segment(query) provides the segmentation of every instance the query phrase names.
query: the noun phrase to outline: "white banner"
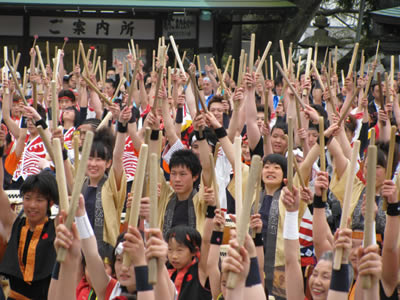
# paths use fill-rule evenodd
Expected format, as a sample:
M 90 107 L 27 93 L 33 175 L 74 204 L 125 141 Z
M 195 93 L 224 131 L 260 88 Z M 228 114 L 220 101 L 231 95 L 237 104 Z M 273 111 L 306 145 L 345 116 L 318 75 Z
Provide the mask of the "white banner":
M 59 37 L 90 38 L 113 39 L 130 39 L 132 38 L 136 40 L 153 40 L 155 37 L 155 21 L 151 19 L 118 19 L 96 18 L 83 18 L 75 17 L 71 18 L 51 17 L 40 17 L 34 16 L 30 18 L 30 36 Z
M 196 39 L 197 35 L 197 18 L 196 16 L 174 15 L 170 18 L 164 20 L 163 25 L 163 35 L 168 37 L 172 34 L 175 40 L 183 39 Z

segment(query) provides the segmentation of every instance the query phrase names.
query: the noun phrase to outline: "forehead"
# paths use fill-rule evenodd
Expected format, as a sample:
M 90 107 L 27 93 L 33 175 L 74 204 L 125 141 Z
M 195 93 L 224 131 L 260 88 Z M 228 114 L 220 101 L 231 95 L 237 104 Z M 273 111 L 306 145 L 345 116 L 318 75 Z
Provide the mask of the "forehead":
M 223 106 L 224 105 L 220 102 L 214 102 L 210 104 L 210 110 L 213 108 L 219 108 Z
M 183 172 L 183 171 L 191 173 L 190 169 L 187 166 L 183 165 L 176 165 L 172 167 L 171 168 L 171 172 Z
M 332 267 L 332 263 L 330 261 L 326 260 L 320 260 L 317 264 L 315 268 L 315 270 L 319 271 L 320 272 L 331 272 Z
M 284 129 L 279 128 L 275 128 L 272 130 L 272 134 L 280 135 L 284 135 L 285 134 L 283 130 Z
M 37 190 L 32 190 L 24 193 L 24 198 L 27 197 L 43 198 L 47 198 Z

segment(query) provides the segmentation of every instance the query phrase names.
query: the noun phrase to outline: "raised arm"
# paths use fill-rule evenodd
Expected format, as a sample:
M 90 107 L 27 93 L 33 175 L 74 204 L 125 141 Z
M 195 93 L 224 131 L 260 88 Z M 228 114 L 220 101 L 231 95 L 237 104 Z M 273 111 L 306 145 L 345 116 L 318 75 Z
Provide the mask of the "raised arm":
M 285 261 L 285 274 L 286 294 L 288 299 L 299 300 L 304 300 L 304 295 L 303 279 L 299 260 L 300 246 L 299 241 L 298 220 L 299 198 L 299 191 L 293 186 L 293 193 L 286 187 L 284 187 L 282 200 L 286 210 L 283 232 Z
M 121 185 L 121 182 L 124 170 L 123 165 L 123 155 L 127 130 L 128 122 L 131 118 L 132 112 L 132 108 L 126 106 L 119 115 L 115 145 L 113 153 L 113 161 L 112 165 L 115 175 L 117 188 L 119 189 Z M 117 103 L 112 105 L 118 105 Z
M 198 141 L 199 149 L 199 153 L 200 153 L 199 157 L 202 167 L 202 177 L 206 186 L 211 186 L 211 167 L 209 159 L 210 148 L 206 138 L 199 140 Z M 200 130 L 198 129 L 202 128 L 205 128 L 206 123 L 205 122 L 205 116 L 202 114 L 200 114 L 195 117 L 193 124 L 195 132 Z
M 382 277 L 381 281 L 385 294 L 389 297 L 392 295 L 394 290 L 397 286 L 398 280 L 399 258 L 399 250 L 398 243 L 400 222 L 399 217 L 394 213 L 393 215 L 393 208 L 398 208 L 398 191 L 395 184 L 392 180 L 385 180 L 381 192 L 382 196 L 387 198 L 389 207 L 387 211 L 385 233 L 384 232 L 385 241 L 383 245 L 382 256 Z
M 260 140 L 261 136 L 260 131 L 257 125 L 257 110 L 255 100 L 255 89 L 256 83 L 254 74 L 246 73 L 244 78 L 245 92 L 244 91 L 246 121 L 246 125 L 248 140 L 248 144 L 251 150 L 254 150 Z
M 168 141 L 171 146 L 175 144 L 175 143 L 179 138 L 177 134 L 175 129 L 174 122 L 171 117 L 170 110 L 167 97 L 167 93 L 165 87 L 162 87 L 162 88 L 159 93 L 159 96 L 162 100 L 162 114 L 164 123 L 165 133 Z
M 235 92 L 233 96 L 233 109 L 232 116 L 229 123 L 228 134 L 229 139 L 233 142 L 237 132 L 241 132 L 243 127 L 242 124 L 243 120 L 241 120 L 241 117 L 243 117 L 243 109 L 244 111 L 243 102 L 244 97 L 243 92 L 243 88 L 238 88 Z M 243 118 L 244 120 L 245 122 L 245 118 Z
M 10 93 L 8 94 L 3 94 L 2 109 L 2 116 L 5 123 L 12 134 L 15 138 L 18 138 L 20 133 L 20 129 L 18 125 L 12 120 L 10 110 L 11 112 L 11 104 L 13 96 L 13 92 L 11 91 L 10 86 L 11 86 L 9 81 L 3 81 L 3 85 L 8 86 L 9 88 Z

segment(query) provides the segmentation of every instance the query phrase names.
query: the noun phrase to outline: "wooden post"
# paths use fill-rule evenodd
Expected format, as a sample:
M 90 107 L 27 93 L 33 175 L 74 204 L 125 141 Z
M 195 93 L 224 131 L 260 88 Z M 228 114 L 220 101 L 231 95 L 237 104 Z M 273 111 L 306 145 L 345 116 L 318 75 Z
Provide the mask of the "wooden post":
M 133 199 L 130 212 L 129 219 L 129 226 L 137 227 L 139 216 L 140 203 L 142 195 L 142 191 L 144 180 L 147 159 L 148 153 L 148 145 L 142 144 L 140 149 L 139 156 L 135 177 L 133 184 Z M 127 252 L 123 252 L 123 266 L 131 266 L 131 259 Z
M 62 152 L 62 147 L 61 142 L 59 138 L 54 138 L 53 141 L 53 149 L 55 161 L 54 160 L 56 171 L 56 177 L 58 188 L 59 194 L 59 198 L 60 210 L 65 210 L 63 211 L 67 212 L 69 207 L 68 196 L 67 185 L 65 175 L 64 164 Z
M 343 207 L 340 224 L 340 229 L 347 228 L 347 224 L 348 218 L 350 214 L 350 208 L 354 179 L 356 175 L 357 167 L 356 169 L 358 154 L 359 156 L 360 141 L 358 140 L 354 142 L 350 164 L 350 171 L 348 175 L 345 190 L 343 203 Z M 343 253 L 343 248 L 337 248 L 335 252 L 333 268 L 335 270 L 339 270 L 341 266 L 342 259 Z
M 149 186 L 150 194 L 149 192 L 150 206 L 150 218 L 149 222 L 150 224 L 150 228 L 157 228 L 158 226 L 157 222 L 158 212 L 158 196 L 157 192 L 159 167 L 158 155 L 155 153 L 151 153 L 149 162 L 150 174 L 149 182 Z M 148 277 L 149 283 L 153 285 L 157 284 L 158 264 L 158 259 L 154 257 L 149 260 L 148 265 L 148 271 L 149 269 Z
M 324 120 L 322 116 L 320 116 L 319 119 L 319 134 L 320 154 L 320 170 L 323 172 L 327 171 L 326 170 L 326 164 L 325 149 L 325 145 L 324 126 Z M 322 197 L 322 201 L 325 202 L 327 201 L 327 190 L 324 189 L 323 192 Z
M 241 214 L 237 218 L 237 222 L 236 226 L 237 230 L 237 239 L 240 247 L 244 245 L 245 238 L 248 231 L 248 227 L 250 222 L 250 218 L 251 208 L 253 198 L 257 183 L 257 179 L 261 170 L 261 157 L 255 154 L 252 158 L 249 177 L 247 181 L 245 198 L 244 199 L 243 206 Z M 227 288 L 231 289 L 236 286 L 237 278 L 238 274 L 229 272 L 228 275 L 227 284 Z
M 373 145 L 368 146 L 367 174 L 366 195 L 366 208 L 364 220 L 364 226 L 363 245 L 364 249 L 372 244 L 373 235 L 377 234 L 373 231 L 373 225 L 375 218 L 374 205 L 375 207 L 376 183 L 376 176 L 377 154 L 377 146 Z M 361 275 L 362 285 L 363 289 L 370 289 L 372 281 L 371 275 Z
M 78 208 L 80 195 L 85 177 L 88 159 L 90 154 L 94 135 L 93 131 L 88 131 L 85 136 L 85 139 L 83 147 L 81 160 L 76 175 L 72 192 L 70 205 L 67 218 L 65 224 L 66 227 L 70 229 L 74 220 L 76 212 Z M 57 262 L 64 262 L 67 252 L 67 250 L 63 248 L 59 248 L 57 255 Z
M 241 213 L 242 209 L 243 200 L 242 199 L 243 195 L 242 194 L 242 156 L 241 151 L 242 153 L 241 146 L 242 141 L 241 137 L 235 137 L 233 147 L 234 145 L 234 157 L 235 165 L 234 163 L 235 185 L 235 211 L 237 218 L 240 218 Z
M 293 121 L 292 117 L 289 117 L 288 120 L 288 158 L 287 171 L 288 187 L 290 191 L 293 191 Z

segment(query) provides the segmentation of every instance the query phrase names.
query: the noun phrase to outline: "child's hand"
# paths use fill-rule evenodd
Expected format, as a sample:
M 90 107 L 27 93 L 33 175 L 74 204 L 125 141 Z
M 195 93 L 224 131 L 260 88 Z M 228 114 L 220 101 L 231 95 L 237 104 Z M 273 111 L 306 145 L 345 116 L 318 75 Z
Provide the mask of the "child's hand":
M 225 225 L 225 218 L 224 213 L 222 210 L 218 209 L 215 210 L 215 215 L 213 219 L 214 227 L 214 231 L 223 231 L 223 229 Z
M 159 228 L 151 228 L 149 229 L 145 229 L 146 243 L 146 247 L 145 254 L 147 261 L 154 257 L 158 259 L 159 272 L 167 260 L 168 249 L 168 245 L 163 239 L 161 231 Z

